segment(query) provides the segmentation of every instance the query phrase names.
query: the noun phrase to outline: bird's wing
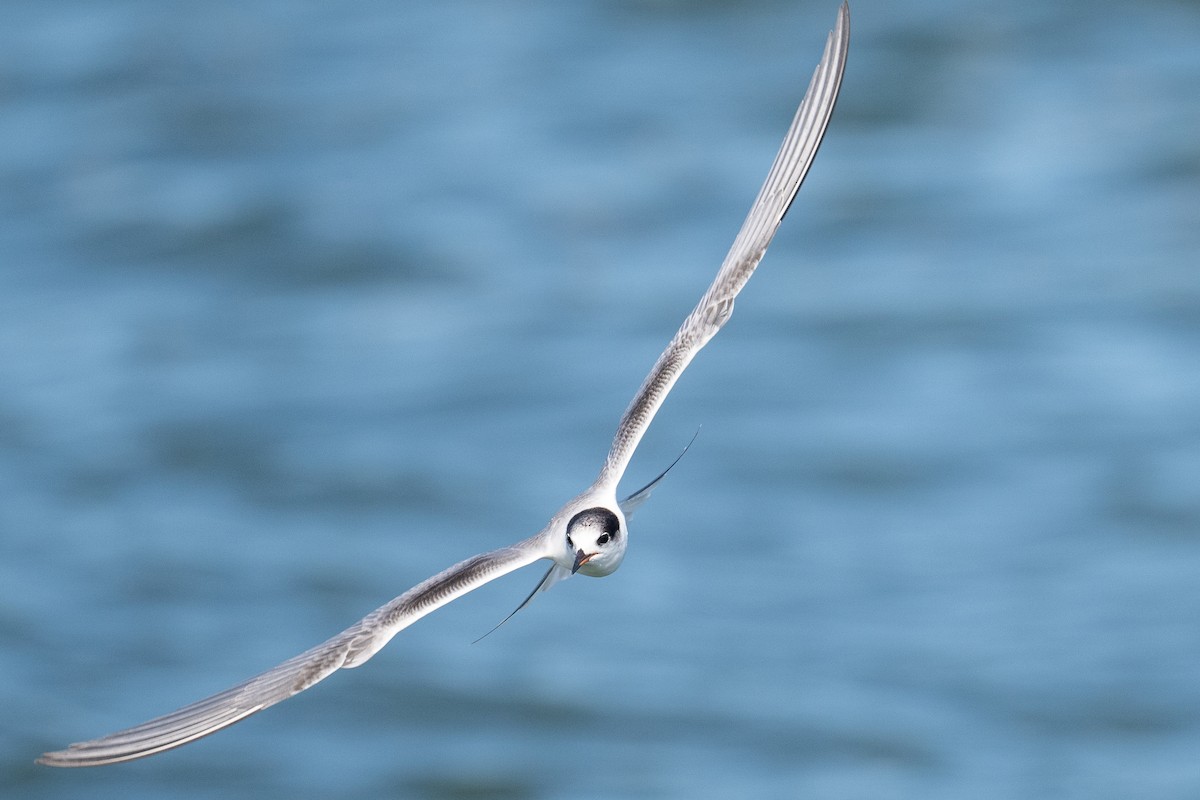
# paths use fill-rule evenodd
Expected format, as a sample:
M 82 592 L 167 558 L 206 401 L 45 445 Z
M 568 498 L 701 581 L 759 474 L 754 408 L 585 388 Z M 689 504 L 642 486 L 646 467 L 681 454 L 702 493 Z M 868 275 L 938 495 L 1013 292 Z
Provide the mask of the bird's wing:
M 843 2 L 834 31 L 830 32 L 822 57 L 766 179 L 713 283 L 688 317 L 658 359 L 621 418 L 608 455 L 595 485 L 615 485 L 621 478 L 636 447 L 671 388 L 698 351 L 717 333 L 732 313 L 735 298 L 757 267 L 797 192 L 818 150 L 837 98 L 847 58 L 849 38 L 849 9 Z
M 61 767 L 97 766 L 149 756 L 179 746 L 215 732 L 305 690 L 342 668 L 358 667 L 384 646 L 394 635 L 417 620 L 445 604 L 493 580 L 548 555 L 543 536 L 536 536 L 515 545 L 467 559 L 432 577 L 364 617 L 359 622 L 321 644 L 257 676 L 217 694 L 131 728 L 44 754 L 37 763 Z

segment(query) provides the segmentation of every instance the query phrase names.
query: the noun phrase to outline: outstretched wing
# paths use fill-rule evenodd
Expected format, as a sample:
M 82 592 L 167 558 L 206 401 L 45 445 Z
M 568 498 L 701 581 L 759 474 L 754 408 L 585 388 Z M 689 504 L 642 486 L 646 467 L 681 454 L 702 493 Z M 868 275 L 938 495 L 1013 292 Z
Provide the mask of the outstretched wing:
M 844 2 L 840 9 L 835 29 L 830 34 L 822 57 L 768 175 L 713 283 L 663 352 L 624 413 L 596 485 L 615 485 L 621 478 L 636 447 L 671 388 L 698 351 L 717 333 L 732 313 L 735 298 L 757 267 L 797 192 L 818 150 L 837 98 L 847 58 L 849 35 L 849 9 Z
M 255 677 L 215 695 L 139 725 L 89 741 L 73 744 L 64 750 L 45 753 L 37 763 L 61 767 L 97 766 L 140 758 L 177 747 L 213 733 L 311 687 L 339 669 L 360 666 L 386 644 L 396 633 L 443 605 L 503 575 L 548 556 L 540 535 L 513 546 L 479 555 L 455 565 L 425 581 L 363 618 L 356 624 L 319 645 Z

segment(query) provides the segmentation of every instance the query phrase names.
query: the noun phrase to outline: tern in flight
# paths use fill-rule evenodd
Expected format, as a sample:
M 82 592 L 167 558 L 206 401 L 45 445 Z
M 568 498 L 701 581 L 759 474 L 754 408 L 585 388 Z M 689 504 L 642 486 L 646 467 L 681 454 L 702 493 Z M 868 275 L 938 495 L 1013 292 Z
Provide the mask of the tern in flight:
M 361 666 L 402 630 L 427 614 L 486 583 L 542 559 L 552 565 L 525 603 L 540 591 L 576 573 L 597 577 L 609 575 L 620 566 L 628 545 L 627 517 L 662 476 L 618 503 L 617 487 L 635 450 L 669 391 L 697 352 L 718 332 L 732 314 L 735 298 L 755 270 L 793 200 L 819 148 L 838 95 L 848 52 L 849 10 L 844 2 L 814 75 L 764 183 L 712 284 L 657 360 L 621 418 L 604 465 L 592 485 L 562 507 L 540 532 L 515 544 L 469 558 L 429 578 L 321 644 L 239 685 L 139 725 L 43 755 L 38 763 L 61 767 L 97 766 L 141 758 L 175 748 L 225 728 L 313 686 L 340 669 Z

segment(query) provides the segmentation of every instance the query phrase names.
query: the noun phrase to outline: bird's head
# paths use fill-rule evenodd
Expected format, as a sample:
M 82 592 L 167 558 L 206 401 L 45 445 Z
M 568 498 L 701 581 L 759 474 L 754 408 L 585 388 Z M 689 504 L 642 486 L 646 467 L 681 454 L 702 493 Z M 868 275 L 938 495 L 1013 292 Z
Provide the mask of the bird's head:
M 597 506 L 584 509 L 573 515 L 566 524 L 564 545 L 571 570 L 589 576 L 598 577 L 610 574 L 618 568 L 626 551 L 627 539 L 623 515 L 618 508 Z

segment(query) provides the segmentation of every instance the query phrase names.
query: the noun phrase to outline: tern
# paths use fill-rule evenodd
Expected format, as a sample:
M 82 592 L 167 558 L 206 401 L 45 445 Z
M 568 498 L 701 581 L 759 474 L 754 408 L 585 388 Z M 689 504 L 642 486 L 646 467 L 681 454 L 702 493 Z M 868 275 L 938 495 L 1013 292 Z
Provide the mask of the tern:
M 620 419 L 611 447 L 597 478 L 587 489 L 563 505 L 540 532 L 520 542 L 464 560 L 422 582 L 323 643 L 259 675 L 219 693 L 139 725 L 40 756 L 38 763 L 60 767 L 100 766 L 150 756 L 205 737 L 310 688 L 338 670 L 361 666 L 402 630 L 442 606 L 491 581 L 542 559 L 551 562 L 549 569 L 522 606 L 560 580 L 577 573 L 595 577 L 607 576 L 620 567 L 628 546 L 627 519 L 665 473 L 640 490 L 618 502 L 616 489 L 634 452 L 662 403 L 688 364 L 731 317 L 735 298 L 756 269 L 807 173 L 822 140 L 838 96 L 848 52 L 850 10 L 844 1 L 808 88 L 765 181 L 712 284 L 663 351 Z

